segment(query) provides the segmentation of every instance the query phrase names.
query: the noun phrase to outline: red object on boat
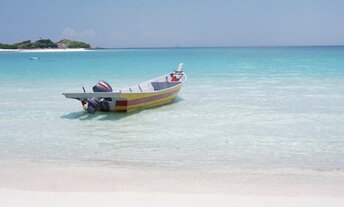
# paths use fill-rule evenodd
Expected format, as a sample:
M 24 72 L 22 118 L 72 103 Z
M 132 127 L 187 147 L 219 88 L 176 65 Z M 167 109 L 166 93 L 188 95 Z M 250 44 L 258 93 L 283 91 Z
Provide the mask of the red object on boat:
M 171 80 L 171 82 L 174 82 L 178 81 L 177 77 L 175 76 L 173 76 Z

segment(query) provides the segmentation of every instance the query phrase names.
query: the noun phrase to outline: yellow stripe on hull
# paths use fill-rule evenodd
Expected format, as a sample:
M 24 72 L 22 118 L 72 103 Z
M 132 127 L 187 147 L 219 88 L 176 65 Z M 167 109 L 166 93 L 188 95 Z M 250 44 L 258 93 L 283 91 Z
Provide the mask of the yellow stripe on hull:
M 121 107 L 118 109 L 122 110 L 126 110 L 127 112 L 131 112 L 137 110 L 150 108 L 160 106 L 168 103 L 172 101 L 177 96 L 176 94 L 169 97 L 161 99 L 154 101 L 149 102 L 136 105 L 132 106 L 125 107 Z
M 181 87 L 182 86 L 178 86 L 178 87 L 170 89 L 165 91 L 153 93 L 129 93 L 121 94 L 121 98 L 127 99 L 126 100 L 124 104 L 125 105 L 116 105 L 115 110 L 115 111 L 120 112 L 131 112 L 136 110 L 148 108 L 155 107 L 166 104 L 172 101 L 177 95 Z

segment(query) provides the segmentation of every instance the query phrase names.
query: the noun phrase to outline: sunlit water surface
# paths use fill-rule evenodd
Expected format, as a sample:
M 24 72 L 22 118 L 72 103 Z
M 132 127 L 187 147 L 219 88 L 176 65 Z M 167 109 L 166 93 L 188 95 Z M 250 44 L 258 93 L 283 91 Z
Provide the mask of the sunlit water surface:
M 0 160 L 48 160 L 82 162 L 88 161 L 113 162 L 124 162 L 162 166 L 189 166 L 225 168 L 235 167 L 256 168 L 288 168 L 344 170 L 344 47 L 293 47 L 287 48 L 154 49 L 108 50 L 82 52 L 58 53 L 34 53 L 0 52 Z M 64 98 L 62 92 L 81 92 L 84 85 L 87 91 L 100 79 L 106 80 L 115 88 L 122 88 L 168 72 L 177 67 L 181 61 L 189 78 L 175 101 L 169 105 L 128 114 L 100 113 L 90 115 L 83 112 L 79 102 Z M 32 56 L 39 57 L 39 60 L 28 60 Z

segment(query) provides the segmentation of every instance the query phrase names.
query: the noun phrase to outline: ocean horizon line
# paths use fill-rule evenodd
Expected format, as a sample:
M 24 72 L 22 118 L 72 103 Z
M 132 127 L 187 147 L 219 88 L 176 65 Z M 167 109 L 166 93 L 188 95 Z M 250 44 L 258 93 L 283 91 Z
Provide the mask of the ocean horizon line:
M 278 46 L 189 46 L 181 47 L 183 46 L 174 47 L 170 46 L 172 47 L 167 46 L 165 47 L 102 47 L 92 48 L 88 50 L 107 49 L 203 49 L 212 48 L 216 49 L 227 48 L 296 48 L 303 47 L 301 48 L 308 47 L 312 48 L 317 47 L 344 47 L 344 43 L 343 45 L 298 45 L 282 46 L 284 45 Z
M 109 50 L 118 49 L 122 50 L 127 49 L 220 49 L 241 48 L 258 48 L 256 49 L 263 48 L 337 48 L 344 47 L 344 43 L 343 45 L 301 45 L 281 46 L 190 46 L 180 47 L 182 46 L 174 47 L 167 47 L 169 46 L 163 47 L 104 47 L 86 48 L 83 50 Z M 84 49 L 82 48 L 70 48 L 64 49 L 56 48 L 43 48 L 39 49 L 35 48 L 36 49 L 0 49 L 0 50 L 9 51 L 25 50 L 30 51 L 30 50 L 34 51 L 55 50 L 64 50 L 66 51 L 78 49 Z

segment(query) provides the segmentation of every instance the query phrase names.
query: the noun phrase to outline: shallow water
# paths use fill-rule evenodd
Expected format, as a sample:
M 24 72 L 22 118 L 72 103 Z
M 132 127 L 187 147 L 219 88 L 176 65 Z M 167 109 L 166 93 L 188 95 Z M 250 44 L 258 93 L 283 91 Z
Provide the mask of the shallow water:
M 254 169 L 261 168 L 293 168 L 331 170 L 344 170 L 344 47 L 289 47 L 283 48 L 151 49 L 109 50 L 63 53 L 34 53 L 0 52 L 0 160 L 39 160 L 74 161 L 130 162 L 138 164 L 153 164 L 159 166 L 195 166 L 203 168 L 219 168 L 242 167 Z M 84 113 L 77 101 L 63 98 L 62 92 L 82 91 L 81 86 L 89 90 L 100 79 L 106 80 L 115 88 L 121 88 L 169 72 L 176 67 L 182 61 L 188 78 L 177 99 L 169 105 L 128 114 L 98 113 L 91 115 Z M 32 56 L 39 57 L 39 60 L 28 60 Z

